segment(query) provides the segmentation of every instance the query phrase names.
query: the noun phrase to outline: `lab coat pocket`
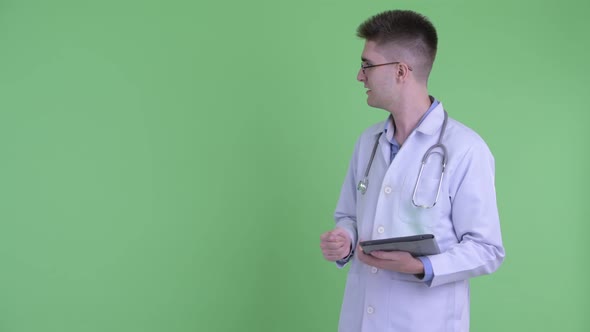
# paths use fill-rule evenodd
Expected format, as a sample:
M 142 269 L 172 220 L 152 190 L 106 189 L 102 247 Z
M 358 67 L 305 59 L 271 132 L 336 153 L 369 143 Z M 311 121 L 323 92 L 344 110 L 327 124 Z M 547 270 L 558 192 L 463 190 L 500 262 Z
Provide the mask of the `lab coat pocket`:
M 407 177 L 405 178 L 401 194 L 398 200 L 397 212 L 401 221 L 405 223 L 414 225 L 427 227 L 429 229 L 424 229 L 420 227 L 414 230 L 417 233 L 424 233 L 431 229 L 440 219 L 440 208 L 435 204 L 437 197 L 440 179 L 436 178 L 422 176 L 417 184 L 415 178 Z

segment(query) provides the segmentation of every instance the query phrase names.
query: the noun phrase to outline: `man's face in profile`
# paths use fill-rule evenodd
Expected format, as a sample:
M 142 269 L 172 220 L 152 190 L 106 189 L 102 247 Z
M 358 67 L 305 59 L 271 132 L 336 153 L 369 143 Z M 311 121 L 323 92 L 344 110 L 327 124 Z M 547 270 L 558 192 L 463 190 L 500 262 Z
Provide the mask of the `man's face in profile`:
M 394 78 L 397 65 L 393 64 L 363 69 L 360 69 L 357 76 L 357 80 L 363 83 L 367 91 L 367 101 L 368 105 L 377 108 L 388 109 L 392 103 L 394 99 L 396 88 L 396 84 Z M 362 62 L 362 66 L 369 66 L 387 63 L 393 61 L 385 56 L 382 48 L 378 46 L 376 42 L 372 41 L 366 41 L 361 57 Z

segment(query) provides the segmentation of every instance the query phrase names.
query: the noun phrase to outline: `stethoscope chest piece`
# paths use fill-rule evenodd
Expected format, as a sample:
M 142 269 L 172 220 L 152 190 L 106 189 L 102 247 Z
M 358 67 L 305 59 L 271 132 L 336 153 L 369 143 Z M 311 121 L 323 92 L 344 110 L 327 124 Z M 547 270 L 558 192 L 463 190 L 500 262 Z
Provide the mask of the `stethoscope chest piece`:
M 361 192 L 363 195 L 366 193 L 368 185 L 368 178 L 366 177 L 362 179 L 364 180 L 359 181 L 358 185 L 357 186 L 357 190 Z

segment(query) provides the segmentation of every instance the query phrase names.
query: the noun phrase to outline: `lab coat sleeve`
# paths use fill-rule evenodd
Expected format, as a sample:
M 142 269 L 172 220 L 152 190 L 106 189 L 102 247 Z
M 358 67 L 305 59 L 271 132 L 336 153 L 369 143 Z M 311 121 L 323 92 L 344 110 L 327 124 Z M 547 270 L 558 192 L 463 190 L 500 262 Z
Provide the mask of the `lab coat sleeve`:
M 495 182 L 495 169 L 493 157 L 485 142 L 481 141 L 469 148 L 454 171 L 450 172 L 449 190 L 451 202 L 451 217 L 456 237 L 460 241 L 441 254 L 429 256 L 432 265 L 434 277 L 428 285 L 432 287 L 491 273 L 497 269 L 503 261 L 505 253 L 501 237 L 499 218 L 496 201 Z
M 356 165 L 357 161 L 358 151 L 360 144 L 360 138 L 356 144 L 354 152 L 350 162 L 344 182 L 341 189 L 340 195 L 335 212 L 334 216 L 337 227 L 345 229 L 348 233 L 350 235 L 352 247 L 349 255 L 343 259 L 336 262 L 337 266 L 340 268 L 346 265 L 353 255 L 357 240 L 357 228 L 356 205 L 356 196 L 357 192 L 356 188 L 357 176 L 357 169 Z

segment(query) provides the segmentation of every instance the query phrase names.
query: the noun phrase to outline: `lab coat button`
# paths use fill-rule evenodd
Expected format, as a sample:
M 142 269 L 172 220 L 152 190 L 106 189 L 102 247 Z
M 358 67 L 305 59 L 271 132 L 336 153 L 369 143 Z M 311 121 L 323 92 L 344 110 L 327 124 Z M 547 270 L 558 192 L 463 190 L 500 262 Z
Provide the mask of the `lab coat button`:
M 376 273 L 378 272 L 378 268 L 374 267 L 371 268 L 371 273 L 375 274 Z
M 385 230 L 383 226 L 379 226 L 381 227 L 378 227 L 377 231 L 379 234 L 383 234 Z
M 367 309 L 367 313 L 369 314 L 373 314 L 374 312 L 374 308 L 372 306 L 368 306 Z
M 390 194 L 392 192 L 392 188 L 388 186 L 384 188 L 385 195 L 386 194 Z

